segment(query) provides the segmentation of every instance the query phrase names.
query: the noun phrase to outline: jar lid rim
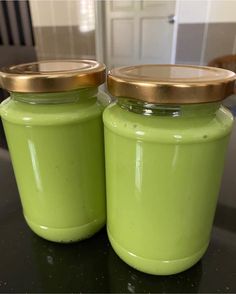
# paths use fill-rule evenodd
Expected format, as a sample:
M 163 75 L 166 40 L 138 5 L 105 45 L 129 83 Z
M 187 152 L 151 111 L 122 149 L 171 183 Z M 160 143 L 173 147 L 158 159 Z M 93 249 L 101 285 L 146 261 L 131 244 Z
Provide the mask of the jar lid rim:
M 203 66 L 188 65 L 156 64 L 146 64 L 144 65 L 130 66 L 115 68 L 109 71 L 108 76 L 108 89 L 113 96 L 118 97 L 124 97 L 142 100 L 150 103 L 171 104 L 177 104 L 181 103 L 185 104 L 196 103 L 202 103 L 220 101 L 233 93 L 234 84 L 236 77 L 235 73 L 231 71 L 219 68 Z
M 66 60 L 47 60 L 28 63 L 4 67 L 0 71 L 0 87 L 1 87 L 11 92 L 28 93 L 33 93 L 60 92 L 73 90 L 81 88 L 92 87 L 98 86 L 105 82 L 105 73 L 106 69 L 105 65 L 94 60 L 64 59 Z

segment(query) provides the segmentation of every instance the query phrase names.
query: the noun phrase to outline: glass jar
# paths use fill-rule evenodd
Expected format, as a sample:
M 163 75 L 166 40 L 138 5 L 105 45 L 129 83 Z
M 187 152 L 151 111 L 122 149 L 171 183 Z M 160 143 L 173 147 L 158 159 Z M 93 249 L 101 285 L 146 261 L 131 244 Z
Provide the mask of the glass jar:
M 106 183 L 107 193 L 107 228 L 110 241 L 115 252 L 129 265 L 148 274 L 166 275 L 173 274 L 186 270 L 197 262 L 201 258 L 208 247 L 224 163 L 225 152 L 233 123 L 233 117 L 229 111 L 221 106 L 220 101 L 232 92 L 235 76 L 232 72 L 215 68 L 169 65 L 143 65 L 138 66 L 118 68 L 111 71 L 108 77 L 108 88 L 111 94 L 119 99 L 107 107 L 103 115 L 105 130 Z
M 0 73 L 2 86 L 10 92 L 10 97 L 2 103 L 0 111 L 23 208 L 24 216 L 31 229 L 40 236 L 50 241 L 63 242 L 72 242 L 87 238 L 97 232 L 105 223 L 105 189 L 103 133 L 102 114 L 104 106 L 100 102 L 105 97 L 98 90 L 98 86 L 105 81 L 105 66 L 95 61 L 78 60 L 66 61 L 47 61 L 20 65 L 2 69 Z

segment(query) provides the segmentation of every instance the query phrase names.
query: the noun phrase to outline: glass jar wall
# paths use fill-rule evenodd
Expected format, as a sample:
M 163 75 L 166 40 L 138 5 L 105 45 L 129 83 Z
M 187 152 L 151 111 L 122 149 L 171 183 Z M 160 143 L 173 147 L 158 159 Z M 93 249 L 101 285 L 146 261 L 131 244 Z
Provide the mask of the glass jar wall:
M 206 68 L 187 68 L 192 74 L 185 77 L 186 67 L 175 66 L 156 66 L 149 65 L 116 69 L 111 71 L 107 81 L 110 92 L 118 99 L 106 109 L 103 116 L 105 127 L 106 173 L 107 189 L 107 226 L 109 238 L 116 253 L 127 263 L 137 269 L 147 273 L 163 275 L 178 273 L 190 267 L 200 259 L 206 250 L 209 242 L 223 167 L 225 152 L 233 122 L 233 118 L 230 112 L 220 105 L 219 96 L 212 97 L 210 92 L 222 82 L 226 96 L 231 91 L 234 77 L 234 73 Z M 211 85 L 211 91 L 203 92 L 201 82 L 206 83 L 206 77 Z M 185 97 L 187 88 L 190 94 Z
M 2 70 L 1 74 L 3 84 L 11 93 L 10 97 L 1 104 L 1 115 L 12 161 L 26 221 L 33 231 L 45 239 L 58 242 L 72 242 L 87 238 L 99 230 L 105 223 L 105 190 L 103 136 L 102 114 L 104 107 L 100 101 L 102 94 L 98 92 L 98 86 L 104 82 L 105 67 L 94 61 L 63 61 L 59 62 L 44 62 L 24 65 Z M 21 82 L 25 77 L 26 81 Z

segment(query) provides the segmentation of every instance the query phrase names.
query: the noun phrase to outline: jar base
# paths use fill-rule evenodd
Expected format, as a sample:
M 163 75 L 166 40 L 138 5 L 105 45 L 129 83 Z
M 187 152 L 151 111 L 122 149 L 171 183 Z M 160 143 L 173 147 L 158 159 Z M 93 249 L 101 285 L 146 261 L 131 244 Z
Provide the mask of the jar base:
M 111 244 L 114 250 L 119 257 L 126 263 L 130 266 L 140 271 L 148 274 L 157 275 L 170 275 L 179 273 L 184 271 L 188 269 L 198 262 L 204 254 L 208 246 L 208 243 L 204 246 L 198 251 L 192 255 L 181 259 L 171 260 L 153 260 L 144 258 L 136 255 L 130 252 L 123 247 L 118 244 L 111 235 L 108 229 L 107 230 L 108 236 Z
M 24 215 L 26 221 L 28 225 L 34 233 L 43 238 L 49 241 L 61 243 L 68 243 L 77 242 L 86 239 L 90 237 L 100 230 L 105 224 L 105 218 L 101 219 L 97 219 L 91 222 L 84 225 L 68 228 L 53 228 L 37 224 L 31 221 Z

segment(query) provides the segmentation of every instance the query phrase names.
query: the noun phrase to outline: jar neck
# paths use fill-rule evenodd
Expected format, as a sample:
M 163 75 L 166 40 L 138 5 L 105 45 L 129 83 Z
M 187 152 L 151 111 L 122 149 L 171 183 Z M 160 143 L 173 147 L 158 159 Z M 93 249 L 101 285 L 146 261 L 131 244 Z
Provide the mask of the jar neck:
M 32 104 L 55 104 L 72 103 L 85 100 L 97 98 L 96 97 L 98 90 L 98 88 L 82 88 L 84 89 L 79 89 L 71 91 L 62 92 L 46 93 L 23 93 L 11 92 L 11 98 L 14 100 L 25 103 Z
M 193 104 L 172 105 L 158 104 L 153 104 L 145 102 L 138 100 L 123 98 L 119 98 L 117 103 L 122 109 L 138 114 L 148 116 L 169 116 L 173 117 L 186 116 L 184 117 L 204 116 L 214 114 L 219 108 L 221 104 L 218 102 L 211 103 Z

